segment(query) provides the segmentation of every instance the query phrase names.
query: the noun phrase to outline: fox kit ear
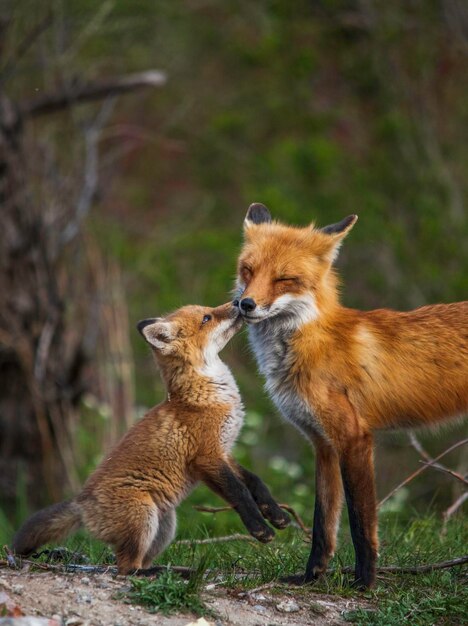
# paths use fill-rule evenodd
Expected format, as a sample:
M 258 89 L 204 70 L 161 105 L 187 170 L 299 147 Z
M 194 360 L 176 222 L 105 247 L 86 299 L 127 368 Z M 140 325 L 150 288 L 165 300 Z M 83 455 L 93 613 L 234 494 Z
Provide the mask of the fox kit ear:
M 350 215 L 337 223 L 329 225 L 318 230 L 320 232 L 326 235 L 329 240 L 328 250 L 326 255 L 332 264 L 337 257 L 343 240 L 347 236 L 348 232 L 352 229 L 358 218 L 358 215 Z
M 244 222 L 244 229 L 248 230 L 247 229 L 254 225 L 258 225 L 264 223 L 268 223 L 272 221 L 271 215 L 267 207 L 260 203 L 252 203 L 247 212 Z
M 169 322 L 161 318 L 157 318 L 153 320 L 145 320 L 138 324 L 138 328 L 148 343 L 163 354 L 168 354 L 173 351 L 174 347 L 171 343 L 175 337 L 173 325 Z

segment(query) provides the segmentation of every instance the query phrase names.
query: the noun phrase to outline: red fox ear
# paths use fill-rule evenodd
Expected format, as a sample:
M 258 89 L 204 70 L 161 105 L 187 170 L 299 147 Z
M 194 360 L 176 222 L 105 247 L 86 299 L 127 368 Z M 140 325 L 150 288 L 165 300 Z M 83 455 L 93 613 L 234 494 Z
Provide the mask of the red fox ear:
M 352 229 L 358 218 L 358 215 L 350 215 L 339 222 L 319 229 L 319 232 L 327 235 L 328 243 L 327 247 L 328 249 L 325 255 L 332 264 L 337 257 L 343 240 L 347 236 L 348 232 Z
M 169 354 L 174 350 L 174 346 L 171 343 L 175 337 L 175 334 L 173 324 L 161 318 L 156 318 L 154 322 L 143 327 L 141 331 L 147 342 L 157 350 L 163 354 Z
M 244 229 L 247 229 L 254 225 L 258 225 L 264 223 L 270 223 L 272 220 L 271 215 L 267 207 L 260 203 L 252 203 L 247 212 L 244 222 Z
M 358 219 L 358 215 L 350 215 L 345 218 L 337 223 L 326 226 L 320 229 L 322 233 L 330 235 L 340 235 L 342 239 L 354 225 Z

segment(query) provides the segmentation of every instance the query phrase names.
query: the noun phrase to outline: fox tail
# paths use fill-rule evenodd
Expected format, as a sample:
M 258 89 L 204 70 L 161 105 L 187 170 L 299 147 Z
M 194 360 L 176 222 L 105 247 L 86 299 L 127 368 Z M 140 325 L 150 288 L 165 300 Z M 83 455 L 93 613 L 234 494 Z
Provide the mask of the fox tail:
M 34 552 L 43 545 L 48 542 L 63 539 L 71 533 L 79 528 L 82 524 L 80 510 L 77 504 L 72 500 L 52 505 L 37 512 L 30 517 L 26 521 L 17 532 L 14 537 L 12 547 L 14 552 L 19 555 L 26 556 Z

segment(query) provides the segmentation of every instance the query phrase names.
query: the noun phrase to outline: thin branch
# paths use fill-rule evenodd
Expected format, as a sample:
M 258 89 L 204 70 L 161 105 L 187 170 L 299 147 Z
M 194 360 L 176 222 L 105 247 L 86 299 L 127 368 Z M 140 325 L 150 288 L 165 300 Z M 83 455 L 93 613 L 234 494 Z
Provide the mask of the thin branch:
M 286 504 L 279 504 L 280 508 L 290 513 L 291 514 L 298 525 L 307 535 L 311 535 L 312 531 L 309 527 L 306 526 L 302 519 L 296 511 L 290 505 Z
M 55 311 L 46 321 L 42 329 L 37 346 L 34 367 L 34 375 L 39 384 L 43 384 L 47 362 L 53 337 L 57 326 L 57 316 Z
M 249 590 L 241 592 L 237 594 L 236 593 L 237 597 L 246 597 L 254 594 L 264 590 L 274 588 L 278 586 L 282 586 L 284 583 L 272 581 L 273 582 L 266 583 Z
M 416 566 L 389 566 L 377 567 L 376 573 L 386 573 L 418 574 L 465 565 L 468 561 L 468 555 L 464 555 L 450 560 L 436 563 L 432 563 Z M 25 559 L 20 559 L 20 565 L 31 565 L 44 571 L 91 573 L 103 574 L 108 573 L 113 575 L 117 574 L 117 568 L 114 566 L 97 566 L 70 564 L 62 565 L 56 565 L 45 563 L 40 563 Z M 149 576 L 160 573 L 169 569 L 173 570 L 183 576 L 189 576 L 197 572 L 196 570 L 183 566 L 163 566 L 159 565 L 143 570 L 137 570 L 134 574 L 144 576 Z M 288 584 L 273 581 L 246 593 L 253 593 L 262 589 L 278 586 L 290 586 Z M 348 566 L 340 568 L 330 568 L 326 573 L 333 573 L 337 572 L 346 573 L 350 573 L 354 572 L 354 566 Z M 13 566 L 9 560 L 0 560 L 0 568 L 5 567 L 18 567 L 16 563 Z M 217 570 L 206 570 L 205 575 L 211 575 L 222 572 Z
M 418 566 L 384 566 L 376 568 L 377 573 L 383 573 L 387 572 L 416 574 L 432 572 L 432 571 L 451 568 L 451 567 L 460 566 L 468 563 L 468 555 L 463 555 L 465 556 L 442 562 L 426 564 Z M 330 572 L 338 571 L 345 572 L 354 572 L 354 566 L 349 566 L 338 569 L 327 570 Z
M 413 447 L 433 468 L 443 472 L 447 473 L 461 482 L 465 485 L 468 485 L 468 481 L 459 473 L 446 467 L 446 466 L 440 463 L 435 462 L 431 456 L 423 447 L 419 440 L 416 436 L 414 432 L 409 432 L 409 438 L 410 442 Z
M 93 101 L 130 92 L 149 87 L 162 87 L 166 82 L 166 73 L 155 70 L 118 77 L 112 80 L 94 82 L 75 87 L 73 91 L 48 94 L 19 105 L 20 113 L 26 117 L 33 117 L 56 112 L 80 103 Z
M 465 565 L 468 561 L 468 555 L 464 555 L 450 560 L 436 563 L 432 563 L 416 566 L 382 566 L 376 568 L 376 573 L 388 573 L 417 574 L 426 573 L 438 570 Z M 355 566 L 347 566 L 343 567 L 330 568 L 324 574 L 343 573 L 354 573 L 355 569 Z
M 290 513 L 293 517 L 297 524 L 306 534 L 311 535 L 311 529 L 306 526 L 302 519 L 296 511 L 290 505 L 286 504 L 277 504 L 280 508 Z M 193 508 L 198 511 L 212 513 L 214 514 L 219 512 L 223 512 L 227 511 L 232 510 L 232 506 L 228 505 L 220 507 L 214 507 L 202 505 L 195 505 Z
M 220 507 L 214 507 L 202 505 L 194 505 L 193 508 L 194 509 L 198 511 L 210 513 L 214 514 L 220 512 L 228 511 L 232 510 L 233 507 L 229 505 L 224 506 Z
M 420 461 L 424 466 L 431 466 L 432 468 L 447 474 L 459 481 L 466 486 L 468 486 L 468 481 L 460 474 L 450 469 L 435 463 Z
M 221 543 L 233 541 L 248 541 L 256 544 L 256 540 L 252 536 L 238 533 L 232 535 L 215 537 L 203 539 L 184 539 L 174 542 L 178 545 L 200 545 L 217 543 Z
M 462 440 L 457 442 L 436 457 L 430 462 L 419 468 L 393 489 L 378 503 L 378 509 L 395 494 L 395 493 L 414 479 L 430 467 L 432 467 L 435 462 L 439 460 L 446 455 L 457 448 L 468 443 L 468 437 Z
M 108 98 L 103 104 L 101 109 L 92 123 L 84 132 L 85 136 L 85 150 L 84 178 L 82 189 L 77 200 L 76 207 L 73 217 L 66 226 L 60 236 L 60 243 L 62 246 L 70 242 L 79 233 L 81 224 L 88 213 L 95 197 L 98 184 L 98 174 L 99 164 L 98 145 L 103 126 L 105 125 L 111 114 L 115 100 L 114 98 Z
M 13 553 L 7 545 L 3 545 L 3 549 L 6 555 L 7 561 L 8 566 L 12 568 L 17 568 L 17 563 L 15 559 L 15 557 Z
M 11 560 L 11 552 L 5 545 L 4 547 L 7 556 L 7 560 L 0 560 L 0 567 L 6 567 L 19 569 L 24 565 L 32 566 L 43 571 L 66 572 L 105 574 L 117 575 L 118 571 L 116 566 L 106 565 L 86 565 L 70 563 L 66 564 L 55 564 L 38 562 L 33 560 L 25 559 Z M 147 569 L 137 570 L 131 575 L 148 576 L 160 573 L 169 569 L 183 576 L 191 575 L 197 571 L 185 566 L 175 566 L 157 565 Z
M 464 503 L 468 498 L 468 491 L 466 491 L 460 495 L 450 507 L 445 510 L 443 514 L 444 526 L 444 531 L 446 525 L 449 520 L 453 515 Z
M 409 440 L 412 446 L 426 461 L 430 461 L 434 459 L 429 455 L 429 454 L 423 447 L 421 443 L 414 432 L 410 431 L 408 435 Z

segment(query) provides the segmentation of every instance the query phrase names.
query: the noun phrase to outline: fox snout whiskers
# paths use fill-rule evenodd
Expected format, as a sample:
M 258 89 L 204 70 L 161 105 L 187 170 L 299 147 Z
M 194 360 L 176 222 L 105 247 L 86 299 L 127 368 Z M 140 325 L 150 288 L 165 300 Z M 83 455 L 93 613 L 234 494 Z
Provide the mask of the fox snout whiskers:
M 259 306 L 253 298 L 247 297 L 245 298 L 236 298 L 233 302 L 233 307 L 237 308 L 239 316 L 248 323 L 255 323 L 263 320 L 268 317 L 269 307 Z

